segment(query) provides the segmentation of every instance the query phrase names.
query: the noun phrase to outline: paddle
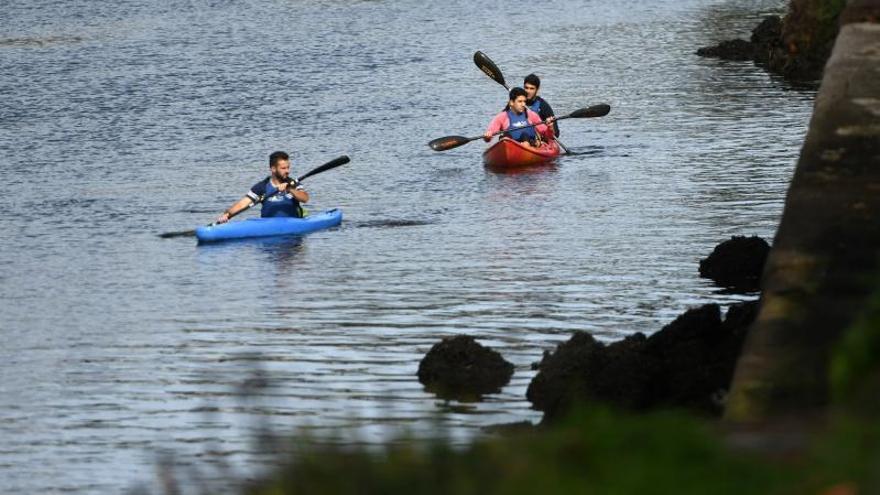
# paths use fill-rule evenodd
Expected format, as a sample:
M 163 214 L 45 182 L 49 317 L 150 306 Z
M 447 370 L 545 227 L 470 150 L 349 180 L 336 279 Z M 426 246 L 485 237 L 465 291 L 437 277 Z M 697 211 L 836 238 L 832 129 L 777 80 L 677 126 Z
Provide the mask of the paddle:
M 484 138 L 483 135 L 472 137 L 459 136 L 455 135 L 438 138 L 431 141 L 427 144 L 435 151 L 444 151 L 455 148 L 476 140 Z M 586 118 L 601 117 L 610 113 L 610 106 L 606 104 L 600 104 L 589 107 L 576 110 L 566 115 L 556 117 L 556 121 L 569 118 Z M 508 132 L 510 130 L 502 130 L 492 134 L 491 137 Z M 520 129 L 541 125 L 539 124 L 530 124 L 517 129 Z
M 349 156 L 343 155 L 320 166 L 310 171 L 296 179 L 298 183 L 309 177 L 326 171 L 348 163 L 350 160 Z M 255 202 L 229 216 L 230 219 L 258 204 L 282 192 L 277 190 L 275 193 L 267 196 L 261 197 Z M 195 230 L 182 231 L 165 233 L 158 235 L 162 238 L 169 238 L 195 235 Z M 216 221 L 207 225 L 212 226 L 217 225 Z
M 478 68 L 492 79 L 509 91 L 510 89 L 505 82 L 504 77 L 501 71 L 491 59 L 481 51 L 476 51 L 473 58 Z M 565 153 L 569 153 L 567 147 L 557 138 L 555 139 Z
M 473 57 L 474 62 L 480 70 L 492 79 L 503 86 L 509 91 L 510 89 L 505 82 L 502 72 L 500 70 L 489 57 L 480 51 L 476 51 Z

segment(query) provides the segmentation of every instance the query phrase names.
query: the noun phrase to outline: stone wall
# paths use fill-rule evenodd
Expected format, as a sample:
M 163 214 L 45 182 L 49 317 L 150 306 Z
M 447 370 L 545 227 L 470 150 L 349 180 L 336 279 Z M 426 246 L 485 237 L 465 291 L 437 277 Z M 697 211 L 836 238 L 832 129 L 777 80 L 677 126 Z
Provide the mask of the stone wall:
M 760 313 L 751 328 L 736 373 L 725 416 L 736 422 L 754 421 L 824 409 L 830 402 L 829 368 L 832 350 L 867 307 L 869 296 L 875 291 L 880 258 L 880 22 L 880 0 L 852 0 L 840 17 L 842 25 L 823 76 L 809 129 L 787 197 L 782 219 L 764 270 Z

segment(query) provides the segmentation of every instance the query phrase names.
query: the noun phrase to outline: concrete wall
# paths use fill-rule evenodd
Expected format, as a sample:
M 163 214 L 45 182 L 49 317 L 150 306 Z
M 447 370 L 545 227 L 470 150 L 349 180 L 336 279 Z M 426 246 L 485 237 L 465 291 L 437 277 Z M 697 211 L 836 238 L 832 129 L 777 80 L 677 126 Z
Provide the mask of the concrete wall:
M 851 1 L 841 18 L 842 26 L 825 70 L 809 129 L 786 200 L 784 211 L 763 276 L 763 290 L 760 313 L 752 327 L 737 367 L 725 417 L 735 422 L 754 421 L 818 410 L 829 403 L 829 360 L 833 347 L 864 308 L 869 295 L 879 287 L 880 270 L 880 22 L 880 0 Z

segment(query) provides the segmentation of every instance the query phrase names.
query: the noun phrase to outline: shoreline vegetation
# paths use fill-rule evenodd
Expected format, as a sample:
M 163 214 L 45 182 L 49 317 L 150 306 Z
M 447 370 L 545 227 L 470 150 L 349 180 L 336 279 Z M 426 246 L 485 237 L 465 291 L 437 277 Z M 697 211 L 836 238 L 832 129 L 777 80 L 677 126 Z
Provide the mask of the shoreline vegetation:
M 253 495 L 300 494 L 464 494 L 605 493 L 642 495 L 648 493 L 705 494 L 794 494 L 853 495 L 857 493 L 876 493 L 880 485 L 874 451 L 867 448 L 880 440 L 875 423 L 870 428 L 841 418 L 827 433 L 813 438 L 807 450 L 796 453 L 778 452 L 773 457 L 725 445 L 718 425 L 675 411 L 659 411 L 640 415 L 604 408 L 579 408 L 563 421 L 549 428 L 511 431 L 503 435 L 479 439 L 462 450 L 443 443 L 397 443 L 380 452 L 301 444 L 272 475 L 241 487 L 243 493 Z
M 545 415 L 541 425 L 501 425 L 462 449 L 440 441 L 393 441 L 378 450 L 290 439 L 276 467 L 256 480 L 219 480 L 204 493 L 235 490 L 252 495 L 347 493 L 368 494 L 668 493 L 793 494 L 848 495 L 880 493 L 880 360 L 880 276 L 876 252 L 880 241 L 880 198 L 876 185 L 880 148 L 878 60 L 869 54 L 880 53 L 880 0 L 791 0 L 786 18 L 766 18 L 747 41 L 725 42 L 701 55 L 752 60 L 793 81 L 814 81 L 823 77 L 816 108 L 773 246 L 755 238 L 735 238 L 722 244 L 700 264 L 699 272 L 731 290 L 759 293 L 761 299 L 732 306 L 723 318 L 717 304 L 691 309 L 650 337 L 640 333 L 606 345 L 581 332 L 543 357 L 526 395 Z M 512 364 L 465 336 L 439 342 L 419 368 L 419 378 L 427 389 L 446 397 L 474 399 L 498 389 L 511 377 Z M 172 474 L 164 473 L 168 493 L 182 493 Z M 736 274 L 728 268 L 748 266 L 745 274 Z
M 823 70 L 832 50 L 839 28 L 840 17 L 846 5 L 846 0 L 790 0 L 787 14 L 783 17 L 775 16 L 768 16 L 753 30 L 749 40 L 738 39 L 723 41 L 716 46 L 700 48 L 695 52 L 699 56 L 720 58 L 726 60 L 746 61 L 750 60 L 772 73 L 780 75 L 789 82 L 803 84 L 816 83 L 821 79 Z

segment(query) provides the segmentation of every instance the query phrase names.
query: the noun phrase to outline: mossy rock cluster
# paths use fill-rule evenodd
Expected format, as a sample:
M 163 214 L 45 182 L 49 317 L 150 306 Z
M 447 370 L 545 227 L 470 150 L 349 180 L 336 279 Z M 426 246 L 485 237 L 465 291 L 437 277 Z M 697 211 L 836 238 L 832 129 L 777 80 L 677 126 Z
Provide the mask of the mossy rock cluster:
M 433 346 L 420 363 L 417 376 L 426 389 L 442 398 L 466 401 L 479 400 L 482 395 L 499 392 L 509 381 L 514 371 L 514 365 L 508 362 L 497 352 L 481 345 L 471 336 L 460 335 L 444 339 Z
M 544 411 L 544 422 L 552 422 L 565 415 L 578 403 L 601 403 L 632 410 L 643 410 L 669 407 L 684 408 L 703 414 L 718 415 L 722 412 L 724 399 L 749 326 L 757 313 L 757 301 L 733 305 L 722 322 L 719 305 L 711 304 L 689 310 L 648 338 L 639 333 L 607 345 L 598 341 L 588 334 L 580 332 L 545 356 L 539 365 L 539 372 L 527 389 L 527 397 L 536 409 Z
M 719 45 L 697 49 L 697 55 L 732 60 L 751 60 L 773 73 L 779 74 L 793 82 L 814 82 L 821 79 L 824 67 L 831 53 L 840 25 L 840 18 L 846 5 L 846 0 L 790 0 L 787 14 L 782 19 L 778 16 L 768 16 L 754 29 L 748 41 L 740 39 L 723 41 Z

